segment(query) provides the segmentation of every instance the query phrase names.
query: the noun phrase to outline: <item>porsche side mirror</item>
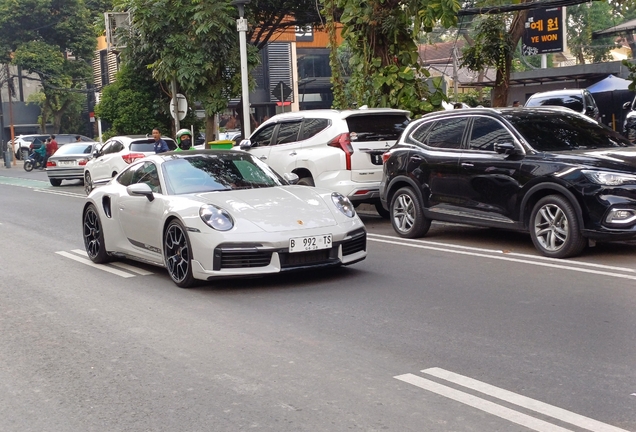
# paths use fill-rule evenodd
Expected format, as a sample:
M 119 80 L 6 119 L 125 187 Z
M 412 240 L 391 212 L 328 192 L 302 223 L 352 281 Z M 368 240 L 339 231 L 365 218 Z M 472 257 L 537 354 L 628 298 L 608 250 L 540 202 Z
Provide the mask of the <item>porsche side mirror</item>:
M 249 150 L 252 146 L 252 144 L 250 140 L 249 139 L 245 139 L 240 142 L 239 147 L 242 150 Z
M 499 154 L 514 154 L 518 151 L 517 150 L 515 146 L 514 143 L 510 142 L 504 142 L 502 143 L 495 143 L 494 146 L 494 150 Z
M 299 180 L 299 176 L 297 174 L 293 173 L 285 173 L 283 176 L 286 181 L 290 184 L 293 185 L 297 184 Z
M 149 185 L 145 183 L 138 183 L 130 185 L 126 188 L 128 194 L 132 196 L 144 196 L 150 201 L 154 201 L 154 195 Z

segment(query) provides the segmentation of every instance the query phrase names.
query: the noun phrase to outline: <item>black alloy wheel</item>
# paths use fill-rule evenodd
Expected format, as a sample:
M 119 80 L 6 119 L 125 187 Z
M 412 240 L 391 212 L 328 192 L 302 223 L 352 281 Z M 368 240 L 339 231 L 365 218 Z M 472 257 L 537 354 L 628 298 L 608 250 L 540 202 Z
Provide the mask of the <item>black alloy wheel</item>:
M 192 259 L 190 242 L 185 229 L 181 222 L 177 220 L 173 220 L 166 229 L 164 236 L 164 258 L 168 272 L 174 283 L 181 288 L 188 288 L 193 286 L 195 282 L 192 272 Z
M 300 179 L 299 180 L 297 183 L 298 185 L 313 186 L 311 187 L 315 186 L 314 179 L 311 177 L 304 177 Z
M 396 192 L 393 196 L 390 207 L 390 215 L 392 226 L 398 235 L 405 238 L 416 238 L 424 236 L 428 231 L 431 224 L 431 220 L 425 217 L 422 204 L 416 192 L 410 187 L 403 187 Z
M 90 173 L 90 172 L 85 172 L 84 177 L 84 190 L 88 196 L 93 189 L 93 187 L 92 179 Z
M 549 195 L 539 200 L 533 208 L 530 219 L 530 234 L 535 247 L 542 255 L 554 258 L 564 258 L 578 255 L 586 248 L 587 240 L 581 234 L 578 220 L 573 206 L 565 197 L 558 195 Z
M 62 181 L 63 180 L 59 179 L 50 178 L 49 180 L 51 184 L 51 185 L 56 187 L 61 185 Z
M 106 250 L 103 231 L 100 219 L 96 207 L 91 203 L 85 210 L 83 218 L 83 235 L 85 247 L 88 257 L 95 263 L 101 264 L 110 261 L 110 257 Z

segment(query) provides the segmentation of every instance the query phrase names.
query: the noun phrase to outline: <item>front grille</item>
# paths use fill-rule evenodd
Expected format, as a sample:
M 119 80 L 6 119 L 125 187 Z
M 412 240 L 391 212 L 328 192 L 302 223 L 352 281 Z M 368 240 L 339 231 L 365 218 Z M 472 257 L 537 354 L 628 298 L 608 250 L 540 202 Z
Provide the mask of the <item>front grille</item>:
M 279 256 L 281 264 L 281 268 L 285 268 L 317 264 L 329 261 L 330 257 L 331 249 L 323 249 L 321 250 L 292 253 L 280 253 Z
M 342 252 L 343 256 L 354 254 L 354 253 L 366 250 L 366 232 L 361 232 L 363 233 L 357 235 L 352 238 L 342 241 Z
M 272 255 L 273 252 L 253 250 L 221 250 L 217 249 L 215 252 L 215 270 L 228 269 L 248 268 L 259 267 L 264 267 L 270 264 Z

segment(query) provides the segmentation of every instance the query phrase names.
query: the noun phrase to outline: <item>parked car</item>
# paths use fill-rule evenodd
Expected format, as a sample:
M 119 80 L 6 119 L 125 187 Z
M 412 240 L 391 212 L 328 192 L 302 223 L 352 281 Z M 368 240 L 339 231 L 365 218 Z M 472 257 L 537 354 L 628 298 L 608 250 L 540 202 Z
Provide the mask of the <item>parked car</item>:
M 300 178 L 299 184 L 326 188 L 338 192 L 347 197 L 356 205 L 363 203 L 373 203 L 381 216 L 389 217 L 380 203 L 379 194 L 379 186 L 382 175 L 382 154 L 394 144 L 410 120 L 408 111 L 393 109 L 368 109 L 362 108 L 354 110 L 311 110 L 279 114 L 264 122 L 248 139 L 240 142 L 240 148 L 249 152 L 265 162 L 278 172 L 291 172 L 297 174 Z
M 397 144 L 384 155 L 384 172 L 380 190 L 383 203 L 390 211 L 393 228 L 401 237 L 414 238 L 426 235 L 432 220 L 437 220 L 529 232 L 536 249 L 544 256 L 562 258 L 579 255 L 590 241 L 628 240 L 636 237 L 636 146 L 609 128 L 571 110 L 547 108 L 514 108 L 457 110 L 429 114 L 409 124 Z
M 560 90 L 534 93 L 527 101 L 524 106 L 527 107 L 552 106 L 559 106 L 568 108 L 585 115 L 599 122 L 601 119 L 599 110 L 594 98 L 588 90 L 584 89 L 564 89 Z
M 154 138 L 143 136 L 117 136 L 108 140 L 100 149 L 95 151 L 91 160 L 85 164 L 83 174 L 85 190 L 87 194 L 97 185 L 106 183 L 130 164 L 136 160 L 154 154 Z M 177 149 L 177 144 L 170 138 L 162 137 L 166 142 L 171 150 Z
M 264 163 L 246 152 L 229 150 L 193 151 L 152 155 L 127 167 L 107 185 L 96 189 L 87 197 L 82 216 L 83 237 L 87 254 L 93 262 L 100 263 L 122 256 L 165 267 L 176 285 L 189 288 L 198 280 L 211 280 L 218 277 L 259 275 L 295 270 L 307 270 L 353 264 L 366 258 L 366 230 L 349 200 L 339 193 L 323 189 L 291 185 Z M 291 181 L 299 179 L 294 174 L 285 176 Z
M 14 148 L 15 156 L 17 160 L 25 160 L 29 155 L 32 150 L 30 149 L 30 145 L 35 142 L 37 145 L 37 147 L 46 141 L 46 140 L 51 135 L 37 134 L 28 134 L 26 135 L 20 135 L 14 138 L 15 144 Z
M 625 119 L 623 123 L 623 135 L 629 139 L 633 143 L 636 139 L 636 98 L 631 102 L 627 102 L 623 105 L 623 109 L 629 110 L 626 115 Z
M 81 142 L 77 143 L 72 143 L 61 146 L 48 160 L 46 166 L 46 173 L 52 186 L 60 186 L 63 180 L 84 180 L 84 167 L 87 163 L 93 157 L 93 153 L 100 144 L 97 142 Z

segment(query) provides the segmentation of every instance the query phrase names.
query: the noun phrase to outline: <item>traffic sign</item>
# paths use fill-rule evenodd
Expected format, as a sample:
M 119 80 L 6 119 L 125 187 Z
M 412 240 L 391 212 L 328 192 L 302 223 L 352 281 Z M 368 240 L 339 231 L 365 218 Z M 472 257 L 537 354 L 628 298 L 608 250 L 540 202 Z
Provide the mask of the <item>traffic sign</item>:
M 176 94 L 177 104 L 178 119 L 179 121 L 184 119 L 187 113 L 188 106 L 187 101 L 185 96 L 181 94 Z M 171 101 L 170 106 L 170 112 L 172 117 L 175 118 L 175 105 L 173 101 Z
M 292 93 L 292 89 L 286 84 L 282 80 L 272 89 L 271 93 L 274 98 L 281 102 L 285 102 L 289 97 Z

